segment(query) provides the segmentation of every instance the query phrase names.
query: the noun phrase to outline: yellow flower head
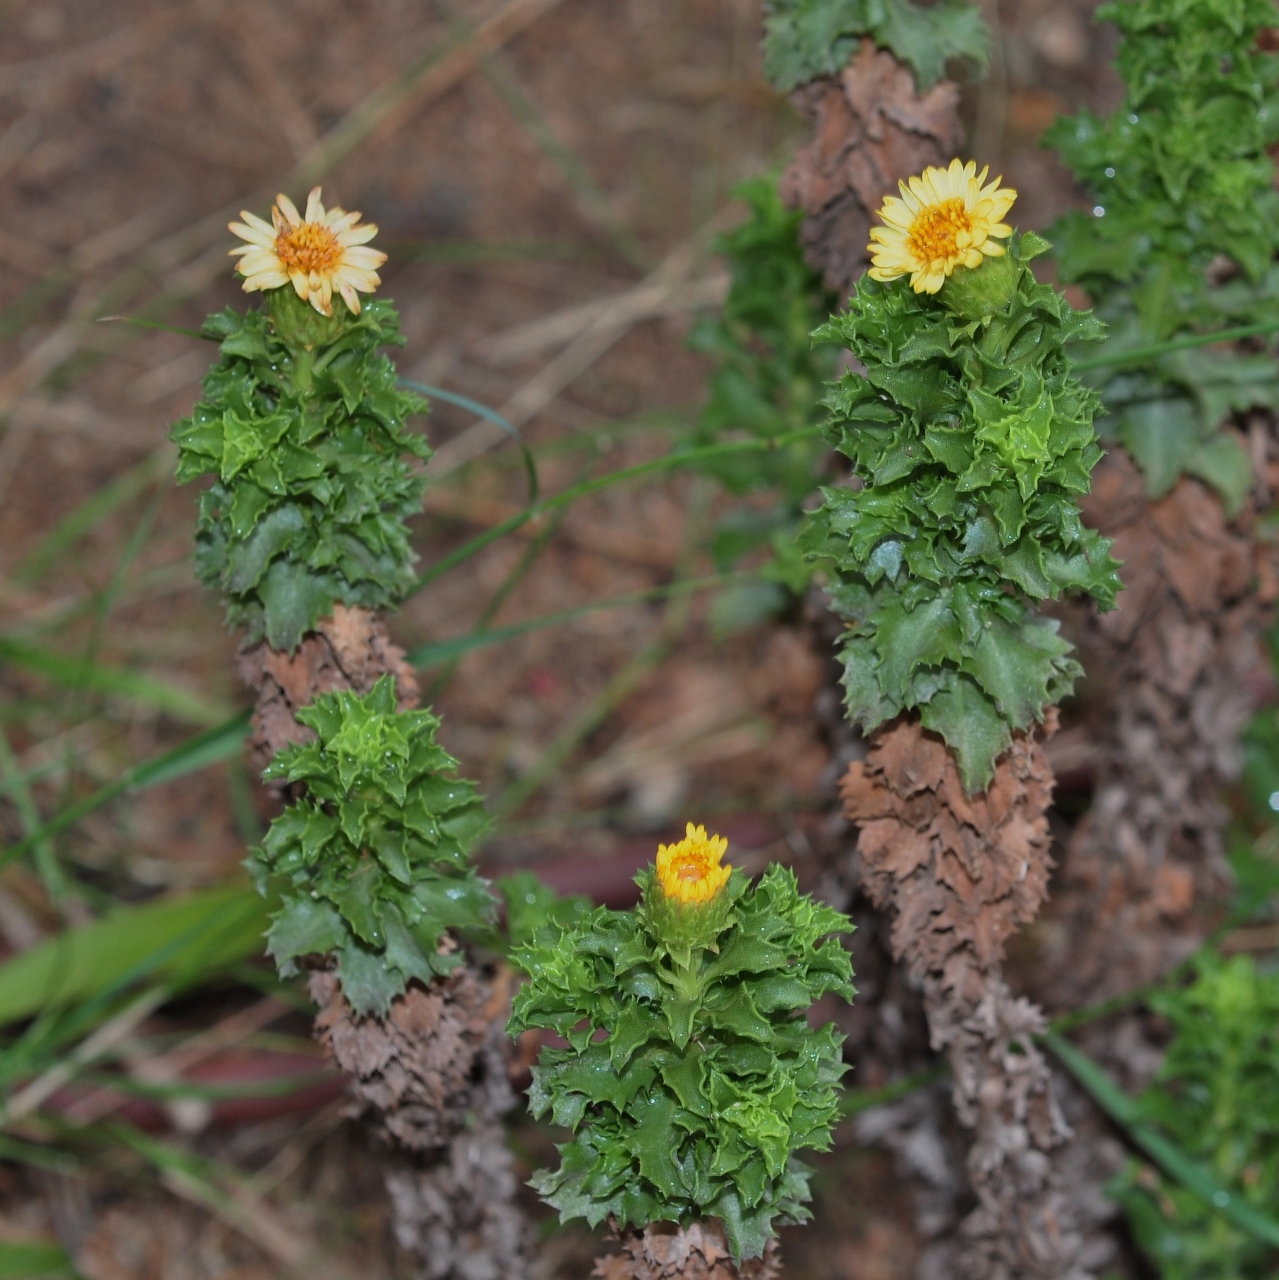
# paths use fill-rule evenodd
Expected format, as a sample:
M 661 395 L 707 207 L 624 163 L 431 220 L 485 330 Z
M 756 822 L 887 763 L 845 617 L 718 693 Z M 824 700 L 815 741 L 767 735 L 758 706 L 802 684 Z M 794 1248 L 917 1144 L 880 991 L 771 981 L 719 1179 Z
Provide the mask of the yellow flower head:
M 657 878 L 665 897 L 685 905 L 709 903 L 722 890 L 730 876 L 732 866 L 719 864 L 728 846 L 727 840 L 719 836 L 708 836 L 704 826 L 687 823 L 685 839 L 671 845 L 659 845 L 656 860 Z
M 872 255 L 871 277 L 887 283 L 909 273 L 914 291 L 935 294 L 956 267 L 976 268 L 987 257 L 1000 257 L 1006 250 L 993 239 L 1010 237 L 1013 229 L 1002 221 L 1017 197 L 1017 191 L 1001 187 L 999 177 L 984 187 L 989 167 L 977 174 L 975 161 L 964 164 L 955 158 L 946 169 L 932 167 L 900 184 L 901 198 L 886 196 L 879 215 L 885 225 L 871 229 L 868 250 Z
M 332 315 L 332 294 L 336 288 L 353 314 L 360 313 L 359 291 L 373 293 L 381 282 L 376 270 L 388 255 L 365 246 L 378 232 L 376 224 L 359 225 L 360 212 L 347 213 L 338 207 L 325 212 L 320 187 L 311 190 L 304 218 L 287 196 L 280 194 L 272 211 L 272 225 L 246 211 L 242 211 L 243 223 L 231 222 L 228 229 L 248 243 L 229 252 L 242 258 L 235 270 L 245 278 L 243 287 L 246 292 L 275 289 L 291 282 L 299 297 L 325 316 Z

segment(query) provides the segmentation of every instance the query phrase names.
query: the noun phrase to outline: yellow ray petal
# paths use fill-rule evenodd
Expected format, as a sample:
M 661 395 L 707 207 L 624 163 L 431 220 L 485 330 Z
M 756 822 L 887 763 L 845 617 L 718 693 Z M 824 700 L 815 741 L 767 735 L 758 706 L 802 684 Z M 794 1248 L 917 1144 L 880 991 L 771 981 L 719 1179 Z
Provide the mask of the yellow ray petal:
M 947 276 L 960 267 L 972 269 L 988 257 L 1000 256 L 1002 249 L 991 245 L 992 238 L 1012 235 L 1011 228 L 1001 221 L 1018 196 L 1014 190 L 1002 187 L 998 178 L 987 184 L 988 166 L 978 173 L 976 162 L 954 158 L 945 168 L 931 167 L 899 184 L 900 197 L 885 196 L 879 215 L 882 224 L 870 231 L 871 278 L 887 283 L 907 273 L 916 292 L 937 293 Z

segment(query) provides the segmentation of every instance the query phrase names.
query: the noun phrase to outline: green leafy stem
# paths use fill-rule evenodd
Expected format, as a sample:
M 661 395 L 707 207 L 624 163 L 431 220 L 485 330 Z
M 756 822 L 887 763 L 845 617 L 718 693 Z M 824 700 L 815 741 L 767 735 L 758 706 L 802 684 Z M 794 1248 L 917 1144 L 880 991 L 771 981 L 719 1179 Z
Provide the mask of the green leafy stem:
M 200 495 L 196 560 L 201 579 L 226 593 L 229 622 L 246 627 L 250 643 L 264 635 L 274 648 L 291 651 L 336 602 L 379 609 L 395 604 L 413 587 L 413 556 L 405 521 L 420 509 L 424 480 L 404 459 L 426 459 L 431 453 L 422 436 L 408 432 L 404 419 L 427 408 L 423 399 L 398 388 L 394 366 L 379 348 L 402 343 L 393 304 L 371 298 L 357 317 L 337 301 L 332 318 L 319 317 L 286 286 L 268 292 L 266 306 L 241 316 L 230 308 L 206 321 L 205 330 L 220 340 L 221 358 L 205 378 L 203 398 L 171 434 L 179 449 L 178 482 L 212 474 L 214 484 Z
M 827 991 L 852 998 L 850 958 L 835 936 L 851 928 L 846 917 L 800 893 L 791 871 L 773 865 L 754 888 L 736 871 L 716 903 L 685 910 L 712 914 L 674 928 L 651 869 L 640 877 L 644 904 L 632 913 L 598 908 L 567 929 L 546 928 L 511 957 L 530 979 L 517 994 L 509 1030 L 513 1036 L 535 1026 L 555 1030 L 568 1047 L 543 1049 L 529 1094 L 531 1111 L 574 1130 L 557 1170 L 538 1173 L 532 1183 L 564 1219 L 582 1215 L 593 1225 L 611 1216 L 624 1225 L 720 1218 L 735 1258 L 760 1256 L 776 1223 L 806 1219 L 809 1171 L 794 1156 L 801 1148 L 827 1149 L 839 1108 L 837 1086 L 843 1071 L 839 1036 L 831 1025 L 812 1030 L 802 1012 Z
M 1132 368 L 1104 383 L 1107 415 L 1097 425 L 1104 439 L 1117 439 L 1139 464 L 1151 498 L 1168 492 L 1184 472 L 1214 485 L 1231 514 L 1241 507 L 1252 480 L 1249 454 L 1221 425 L 1230 415 L 1258 407 L 1279 408 L 1279 378 L 1272 358 L 1241 352 L 1217 352 L 1211 361 L 1167 358 L 1193 345 L 1176 343 L 1178 335 L 1235 322 L 1237 339 L 1271 331 L 1279 292 L 1279 201 L 1271 152 L 1279 135 L 1279 60 L 1259 37 L 1276 21 L 1272 0 L 1121 0 L 1097 11 L 1119 27 L 1118 69 L 1125 85 L 1125 100 L 1106 118 L 1084 112 L 1057 121 L 1045 136 L 1091 195 L 1092 209 L 1071 211 L 1050 228 L 1061 280 L 1083 285 L 1110 331 L 1112 345 L 1129 348 L 1122 362 Z M 1084 362 L 1080 371 L 1101 368 L 1100 362 Z
M 1066 347 L 1099 338 L 1104 329 L 1091 315 L 1076 313 L 1056 290 L 1036 281 L 1029 263 L 1050 246 L 1028 233 L 1010 240 L 1007 254 L 973 270 L 958 269 L 937 297 L 915 293 L 904 278 L 887 285 L 864 276 L 848 303 L 816 336 L 841 342 L 865 365 L 865 374 L 847 372 L 828 394 L 831 442 L 849 457 L 862 486 L 824 489 L 822 506 L 810 516 L 799 541 L 806 554 L 829 567 L 833 606 L 850 624 L 842 643 L 849 717 L 868 731 L 911 708 L 954 749 L 966 789 L 985 786 L 1013 731 L 1025 730 L 1070 689 L 1080 670 L 1052 620 L 1035 616 L 1036 602 L 1068 592 L 1087 593 L 1108 609 L 1120 585 L 1108 542 L 1083 525 L 1077 502 L 1101 453 L 1091 424 L 1099 400 L 1075 378 Z
M 273 821 L 261 846 L 252 852 L 246 864 L 263 894 L 274 888 L 283 900 L 268 932 L 268 949 L 285 977 L 295 973 L 300 956 L 333 954 L 346 999 L 358 1013 L 383 1013 L 412 978 L 427 982 L 461 964 L 461 953 L 442 944 L 446 930 L 490 930 L 496 919 L 495 900 L 469 860 L 469 846 L 489 821 L 473 783 L 455 777 L 457 762 L 435 740 L 441 720 L 429 710 L 397 711 L 394 679 L 386 674 L 363 698 L 345 690 L 321 696 L 296 717 L 316 733 L 316 740 L 282 750 L 264 773 L 264 779 L 302 785 L 305 793 Z

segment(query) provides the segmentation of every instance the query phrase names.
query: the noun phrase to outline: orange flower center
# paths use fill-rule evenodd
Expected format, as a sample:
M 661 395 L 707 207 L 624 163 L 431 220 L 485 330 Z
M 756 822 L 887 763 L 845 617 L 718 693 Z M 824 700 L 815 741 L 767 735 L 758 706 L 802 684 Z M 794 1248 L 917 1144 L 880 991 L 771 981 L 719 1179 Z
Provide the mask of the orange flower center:
M 962 197 L 954 197 L 922 209 L 911 224 L 906 240 L 906 246 L 917 259 L 927 262 L 950 258 L 958 252 L 957 238 L 960 232 L 972 232 L 972 220 Z
M 289 274 L 301 273 L 309 277 L 314 273 L 324 273 L 339 265 L 343 254 L 342 245 L 328 228 L 317 222 L 304 222 L 299 226 L 280 233 L 277 237 L 275 248 L 278 256 Z
M 684 881 L 698 881 L 707 877 L 711 870 L 711 860 L 700 853 L 691 853 L 674 861 L 668 873 Z

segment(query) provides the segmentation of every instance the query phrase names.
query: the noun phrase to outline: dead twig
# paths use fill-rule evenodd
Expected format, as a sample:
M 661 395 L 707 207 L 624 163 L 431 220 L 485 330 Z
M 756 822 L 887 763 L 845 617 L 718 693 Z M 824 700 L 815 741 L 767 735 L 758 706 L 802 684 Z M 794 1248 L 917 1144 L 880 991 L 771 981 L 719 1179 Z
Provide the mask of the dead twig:
M 156 988 L 143 994 L 81 1042 L 74 1050 L 20 1090 L 12 1097 L 4 1111 L 4 1122 L 10 1124 L 36 1111 L 46 1100 L 72 1080 L 79 1069 L 120 1045 L 170 994 L 163 988 Z
M 568 344 L 605 316 L 614 315 L 618 326 L 684 312 L 717 308 L 723 304 L 729 285 L 728 273 L 720 273 L 680 285 L 654 305 L 652 291 L 641 285 L 621 295 L 578 304 L 511 328 L 478 343 L 473 350 L 477 357 L 493 365 L 513 364 Z M 624 312 L 617 309 L 619 303 L 627 306 Z
M 171 1084 L 180 1080 L 186 1071 L 214 1054 L 241 1042 L 288 1012 L 288 1006 L 273 997 L 267 997 L 193 1036 L 168 1053 L 154 1054 L 125 1046 L 125 1055 L 133 1079 L 152 1084 Z M 91 1124 L 118 1109 L 129 1096 L 106 1086 L 90 1092 L 68 1108 L 64 1118 L 70 1124 L 80 1126 Z M 177 1128 L 184 1131 L 203 1128 L 203 1124 L 192 1124 L 194 1107 L 206 1122 L 210 1104 L 198 1099 L 181 1099 L 167 1105 Z
M 522 427 L 584 373 L 640 319 L 667 305 L 674 292 L 684 285 L 701 253 L 728 215 L 731 203 L 714 216 L 692 239 L 674 248 L 651 274 L 636 288 L 610 301 L 564 350 L 547 364 L 500 407 L 499 411 L 514 427 Z M 437 449 L 427 468 L 433 481 L 442 478 L 478 457 L 506 438 L 505 432 L 490 420 L 482 419 Z

